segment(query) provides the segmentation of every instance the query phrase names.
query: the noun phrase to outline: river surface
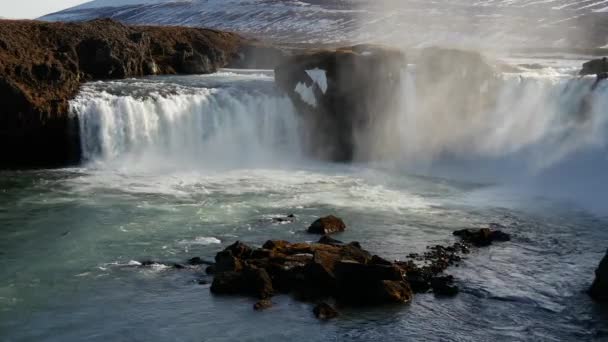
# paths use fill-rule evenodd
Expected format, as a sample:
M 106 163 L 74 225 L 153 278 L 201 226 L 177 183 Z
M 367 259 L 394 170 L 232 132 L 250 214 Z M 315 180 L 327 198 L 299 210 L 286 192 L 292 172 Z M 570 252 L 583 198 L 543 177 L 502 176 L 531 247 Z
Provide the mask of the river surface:
M 485 165 L 522 165 L 515 152 L 499 161 L 483 149 L 465 164 L 448 161 L 426 168 L 410 168 L 399 160 L 337 164 L 310 160 L 303 151 L 299 119 L 288 99 L 275 92 L 271 73 L 260 71 L 240 72 L 225 71 L 211 76 L 165 77 L 86 84 L 72 108 L 80 118 L 86 164 L 78 168 L 0 173 L 0 340 L 7 341 L 398 341 L 604 341 L 608 339 L 608 311 L 593 303 L 584 292 L 593 279 L 593 272 L 608 246 L 608 218 L 603 194 L 606 165 L 605 148 L 601 143 L 576 144 L 576 153 L 529 177 L 472 177 Z M 304 230 L 317 217 L 335 213 L 346 221 L 349 230 L 336 236 L 339 240 L 360 242 L 367 249 L 389 259 L 404 259 L 409 253 L 424 251 L 427 245 L 453 243 L 452 230 L 501 224 L 513 241 L 475 250 L 458 267 L 449 268 L 462 292 L 452 299 L 419 293 L 410 304 L 369 309 L 340 309 L 340 318 L 322 323 L 313 317 L 311 304 L 298 302 L 287 296 L 274 297 L 275 306 L 265 312 L 253 312 L 254 299 L 210 295 L 209 285 L 199 285 L 199 280 L 211 280 L 202 269 L 178 270 L 164 266 L 138 267 L 137 261 L 154 260 L 169 264 L 182 262 L 196 255 L 211 260 L 218 251 L 237 240 L 258 246 L 270 239 L 314 241 Z M 296 223 L 276 224 L 271 218 L 295 213 Z M 550 81 L 534 76 L 558 88 L 568 81 L 553 77 Z M 525 144 L 542 146 L 543 138 Z

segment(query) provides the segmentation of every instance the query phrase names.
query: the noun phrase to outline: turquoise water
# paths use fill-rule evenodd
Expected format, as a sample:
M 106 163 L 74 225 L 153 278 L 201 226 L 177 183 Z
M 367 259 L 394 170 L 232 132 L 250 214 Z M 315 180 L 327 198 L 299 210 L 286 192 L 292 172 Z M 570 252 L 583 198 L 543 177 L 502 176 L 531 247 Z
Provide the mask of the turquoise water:
M 593 269 L 604 251 L 606 219 L 536 198 L 510 207 L 487 204 L 486 186 L 396 174 L 386 170 L 352 166 L 320 165 L 315 168 L 289 169 L 247 169 L 224 172 L 151 175 L 89 169 L 2 173 L 0 290 L 0 336 L 7 341 L 74 341 L 89 340 L 148 341 L 315 340 L 448 340 L 459 341 L 500 340 L 601 340 L 608 332 L 608 313 L 591 302 L 583 292 L 592 280 Z M 340 319 L 322 324 L 312 316 L 312 305 L 296 302 L 287 296 L 274 297 L 275 307 L 263 313 L 252 311 L 253 299 L 211 296 L 207 285 L 198 285 L 197 280 L 208 278 L 201 269 L 181 270 L 158 267 L 147 268 L 128 266 L 131 260 L 157 260 L 163 262 L 182 262 L 195 255 L 211 259 L 217 251 L 238 239 L 257 246 L 270 238 L 305 242 L 314 239 L 303 231 L 314 218 L 332 212 L 344 218 L 350 228 L 338 239 L 360 241 L 364 247 L 385 257 L 399 259 L 430 244 L 452 242 L 451 230 L 467 227 L 481 227 L 493 221 L 506 226 L 514 241 L 473 252 L 460 267 L 451 269 L 462 291 L 456 298 L 437 298 L 430 294 L 417 295 L 412 304 L 371 309 L 343 309 Z M 293 213 L 299 218 L 295 224 L 273 224 L 271 217 Z
M 72 108 L 79 117 L 86 161 L 81 168 L 0 173 L 0 341 L 317 341 L 600 341 L 608 339 L 608 311 L 590 300 L 584 293 L 608 244 L 604 175 L 608 168 L 598 129 L 574 131 L 589 139 L 568 135 L 553 153 L 545 153 L 572 122 L 562 122 L 553 112 L 530 128 L 525 114 L 510 117 L 500 138 L 485 135 L 470 158 L 453 158 L 415 166 L 397 159 L 346 165 L 314 161 L 305 155 L 306 136 L 290 101 L 276 93 L 270 73 L 257 71 L 242 74 L 224 73 L 207 76 L 171 77 L 86 84 Z M 253 312 L 253 298 L 212 296 L 207 285 L 199 285 L 199 280 L 211 281 L 201 268 L 180 270 L 160 265 L 138 268 L 137 261 L 152 260 L 165 264 L 184 262 L 195 255 L 208 259 L 237 239 L 258 247 L 270 238 L 309 242 L 317 238 L 304 233 L 310 222 L 327 213 L 343 217 L 349 228 L 336 239 L 360 242 L 364 248 L 389 259 L 400 259 L 429 245 L 453 243 L 452 230 L 502 224 L 513 241 L 474 251 L 459 266 L 448 270 L 462 291 L 454 299 L 419 293 L 411 304 L 362 309 L 340 308 L 340 318 L 321 323 L 312 315 L 312 304 L 298 302 L 285 295 L 273 298 L 275 305 L 265 312 Z M 441 136 L 432 147 L 409 145 L 408 153 L 438 151 L 447 147 L 469 146 L 467 127 L 459 127 L 457 134 Z M 520 110 L 536 114 L 537 98 L 545 101 L 563 85 L 559 80 L 548 83 L 534 79 L 529 91 L 544 91 L 544 97 L 530 93 Z M 551 154 L 550 168 L 529 167 L 530 158 Z M 522 130 L 542 127 L 544 134 L 530 140 L 517 140 Z M 525 145 L 521 154 L 496 155 L 497 149 Z M 295 213 L 296 223 L 278 225 L 271 218 Z M 554 161 L 566 151 L 575 151 L 572 158 Z M 492 125 L 501 124 L 501 111 L 496 111 Z M 414 145 L 424 134 L 402 140 Z M 520 96 L 514 85 L 504 94 Z M 493 126 L 473 126 L 481 134 Z

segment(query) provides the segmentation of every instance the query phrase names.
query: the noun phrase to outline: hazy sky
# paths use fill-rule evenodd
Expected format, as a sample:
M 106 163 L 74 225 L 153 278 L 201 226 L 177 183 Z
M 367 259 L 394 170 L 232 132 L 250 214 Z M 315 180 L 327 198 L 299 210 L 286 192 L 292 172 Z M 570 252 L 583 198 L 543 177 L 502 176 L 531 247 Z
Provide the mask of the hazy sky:
M 0 0 L 0 17 L 11 18 L 26 18 L 31 19 L 39 17 L 43 15 L 67 8 L 90 1 L 91 0 Z

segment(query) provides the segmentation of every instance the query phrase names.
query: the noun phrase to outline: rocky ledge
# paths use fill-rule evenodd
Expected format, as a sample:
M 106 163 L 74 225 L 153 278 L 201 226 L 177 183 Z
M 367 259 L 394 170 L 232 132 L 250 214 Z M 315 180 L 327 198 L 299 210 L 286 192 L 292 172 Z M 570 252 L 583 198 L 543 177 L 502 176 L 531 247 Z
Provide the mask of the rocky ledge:
M 264 310 L 272 305 L 270 298 L 276 294 L 291 293 L 299 300 L 322 303 L 315 307 L 314 312 L 317 317 L 324 319 L 336 317 L 338 313 L 323 301 L 333 301 L 342 306 L 377 305 L 395 303 L 406 303 L 412 300 L 414 294 L 432 291 L 437 295 L 453 296 L 459 292 L 453 277 L 442 273 L 450 266 L 459 263 L 462 255 L 469 253 L 471 246 L 486 246 L 495 241 L 508 241 L 508 234 L 487 228 L 456 232 L 463 240 L 448 246 L 430 246 L 425 253 L 408 255 L 405 261 L 389 261 L 364 249 L 358 242 L 346 243 L 324 236 L 316 243 L 292 243 L 281 240 L 270 240 L 257 249 L 237 241 L 216 255 L 215 264 L 208 267 L 207 271 L 215 276 L 209 290 L 216 295 L 241 295 L 253 297 L 261 300 L 253 306 L 255 310 Z
M 116 79 L 158 74 L 200 74 L 213 72 L 222 66 L 272 68 L 284 57 L 281 50 L 245 39 L 233 33 L 198 28 L 129 26 L 110 20 L 105 19 L 82 23 L 52 23 L 33 21 L 0 20 L 0 105 L 2 109 L 0 116 L 0 168 L 13 167 L 49 167 L 77 163 L 80 157 L 77 121 L 69 116 L 69 101 L 77 94 L 81 82 L 103 79 Z

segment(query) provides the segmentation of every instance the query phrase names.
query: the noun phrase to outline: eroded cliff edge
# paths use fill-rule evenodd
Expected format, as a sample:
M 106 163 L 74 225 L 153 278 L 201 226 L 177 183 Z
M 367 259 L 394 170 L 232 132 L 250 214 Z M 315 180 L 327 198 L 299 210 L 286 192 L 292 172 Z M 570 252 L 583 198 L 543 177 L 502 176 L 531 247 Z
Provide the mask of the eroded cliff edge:
M 103 79 L 117 79 L 159 74 L 198 74 L 211 73 L 224 66 L 272 68 L 282 56 L 280 51 L 231 33 L 199 28 L 144 26 L 129 26 L 107 19 L 81 23 L 49 23 L 45 22 L 0 20 L 0 156 L 0 168 L 58 167 L 78 163 L 80 155 L 77 119 L 69 115 L 69 102 L 77 93 L 82 82 Z

